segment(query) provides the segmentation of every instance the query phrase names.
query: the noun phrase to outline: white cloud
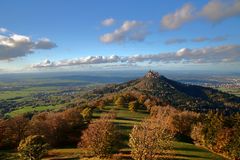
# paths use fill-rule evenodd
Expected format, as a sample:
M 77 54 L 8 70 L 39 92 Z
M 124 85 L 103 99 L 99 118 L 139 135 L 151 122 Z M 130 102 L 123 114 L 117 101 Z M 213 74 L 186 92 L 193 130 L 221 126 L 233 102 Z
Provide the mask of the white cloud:
M 222 46 L 214 47 L 210 47 L 194 49 L 183 48 L 175 52 L 171 52 L 155 54 L 149 54 L 129 56 L 121 57 L 116 55 L 110 56 L 92 56 L 69 60 L 54 61 L 46 60 L 38 64 L 32 65 L 32 68 L 42 68 L 57 67 L 72 66 L 79 65 L 102 64 L 108 64 L 110 63 L 119 65 L 119 63 L 125 64 L 126 63 L 130 64 L 133 63 L 140 63 L 144 62 L 153 63 L 153 62 L 158 63 L 183 63 L 181 62 L 188 63 L 223 63 L 236 62 L 240 62 L 240 45 L 224 45 Z
M 102 23 L 103 26 L 110 26 L 114 24 L 115 23 L 115 19 L 111 18 L 109 18 L 102 21 Z
M 0 28 L 0 33 L 4 33 L 9 31 L 5 28 Z
M 143 41 L 148 33 L 147 32 L 144 23 L 133 20 L 134 21 L 125 21 L 120 28 L 117 29 L 111 33 L 104 34 L 104 35 L 100 37 L 100 41 L 104 43 L 108 43 L 121 42 L 132 40 L 133 41 Z
M 50 39 L 44 38 L 42 39 L 38 40 L 40 41 L 35 42 L 35 48 L 38 49 L 50 49 L 56 47 L 57 47 L 57 45 L 49 40 Z
M 211 22 L 216 23 L 235 16 L 240 15 L 240 0 L 209 0 L 208 3 L 198 10 L 197 10 L 190 4 L 184 4 L 182 8 L 178 9 L 174 12 L 166 15 L 162 18 L 160 23 L 162 29 L 166 29 L 171 30 L 179 28 L 188 21 L 197 19 L 201 18 L 205 18 Z
M 211 0 L 204 6 L 199 14 L 200 14 L 200 16 L 204 17 L 213 22 L 218 22 L 233 16 L 239 15 L 240 13 L 240 1 L 238 0 Z
M 37 68 L 52 67 L 72 66 L 77 65 L 94 64 L 114 63 L 121 62 L 121 58 L 119 56 L 113 55 L 111 56 L 92 56 L 84 57 L 70 60 L 66 60 L 56 61 L 58 62 L 53 61 L 53 62 L 47 59 L 42 62 L 38 64 L 32 65 L 33 68 Z
M 194 16 L 193 17 L 194 7 L 190 4 L 185 4 L 183 7 L 177 10 L 173 13 L 170 13 L 164 16 L 161 21 L 161 27 L 164 29 L 176 29 L 178 28 L 183 24 L 191 20 Z
M 40 49 L 50 49 L 56 47 L 56 44 L 47 39 L 42 39 L 37 41 L 33 41 L 30 37 L 22 35 L 16 34 L 11 34 L 9 35 L 0 35 L 0 60 L 11 60 L 18 57 L 22 57 L 27 55 L 30 54 L 34 53 L 35 50 Z

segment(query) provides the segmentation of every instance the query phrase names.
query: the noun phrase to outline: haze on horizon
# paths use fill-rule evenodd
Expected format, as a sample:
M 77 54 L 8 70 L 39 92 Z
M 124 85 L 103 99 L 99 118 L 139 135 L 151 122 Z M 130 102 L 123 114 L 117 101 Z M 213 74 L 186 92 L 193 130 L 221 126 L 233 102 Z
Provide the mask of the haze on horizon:
M 74 0 L 70 1 L 62 0 L 49 0 L 35 1 L 27 0 L 23 1 L 1 0 L 0 20 L 0 73 L 27 72 L 33 72 L 97 70 L 142 70 L 148 68 L 158 70 L 197 70 L 234 72 L 239 70 L 240 62 L 240 0 L 213 0 L 191 1 L 187 0 L 149 1 L 126 0 L 118 1 L 104 0 L 100 2 L 96 0 Z

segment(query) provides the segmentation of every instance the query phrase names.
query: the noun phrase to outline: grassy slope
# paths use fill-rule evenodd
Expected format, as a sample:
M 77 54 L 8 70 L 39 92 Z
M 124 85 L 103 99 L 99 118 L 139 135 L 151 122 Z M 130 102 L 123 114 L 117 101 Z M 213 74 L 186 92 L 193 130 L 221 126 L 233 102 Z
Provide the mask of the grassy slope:
M 134 124 L 136 124 L 140 122 L 143 118 L 147 117 L 148 113 L 147 112 L 143 110 L 136 112 L 131 112 L 126 108 L 119 108 L 111 106 L 107 106 L 102 110 L 96 110 L 94 113 L 94 118 L 98 118 L 102 113 L 105 113 L 114 108 L 117 114 L 117 118 L 114 122 L 117 124 L 120 129 L 120 130 L 124 135 L 123 140 L 124 145 L 120 151 L 119 157 L 129 159 L 130 155 L 130 150 L 127 144 L 128 142 L 128 136 L 130 131 Z M 167 156 L 169 159 L 182 160 L 222 160 L 225 159 L 203 148 L 195 146 L 195 145 L 188 143 L 175 141 L 174 144 L 174 151 L 172 152 Z M 55 149 L 48 151 L 52 158 L 46 158 L 44 159 L 49 160 L 54 157 L 59 159 L 62 158 L 70 159 L 74 159 L 77 157 L 84 155 L 85 151 L 82 149 L 70 148 L 66 149 Z
M 123 145 L 121 150 L 120 151 L 121 154 L 117 155 L 115 155 L 124 159 L 129 159 L 130 155 L 130 150 L 127 144 L 128 142 L 128 136 L 130 131 L 133 126 L 133 125 L 138 123 L 148 115 L 147 111 L 141 110 L 137 112 L 131 112 L 126 108 L 119 108 L 111 106 L 107 106 L 102 110 L 96 110 L 94 113 L 94 118 L 97 118 L 102 114 L 107 112 L 113 108 L 116 112 L 117 113 L 117 117 L 114 121 L 118 126 L 120 130 L 123 134 Z M 210 152 L 207 150 L 189 143 L 181 142 L 176 142 L 175 140 L 174 145 L 174 149 L 168 156 L 164 156 L 170 159 L 181 160 L 222 160 L 225 159 L 215 154 Z M 63 148 L 61 149 L 53 149 L 48 152 L 49 156 L 43 159 L 46 159 L 44 160 L 63 159 L 67 159 L 71 160 L 76 159 L 80 159 L 77 157 L 81 157 L 85 155 L 86 151 L 87 150 L 75 148 Z M 9 158 L 5 160 L 15 160 L 19 158 L 15 158 L 16 154 L 9 152 L 0 152 L 0 158 L 1 160 L 1 155 L 2 153 L 2 157 L 7 157 Z

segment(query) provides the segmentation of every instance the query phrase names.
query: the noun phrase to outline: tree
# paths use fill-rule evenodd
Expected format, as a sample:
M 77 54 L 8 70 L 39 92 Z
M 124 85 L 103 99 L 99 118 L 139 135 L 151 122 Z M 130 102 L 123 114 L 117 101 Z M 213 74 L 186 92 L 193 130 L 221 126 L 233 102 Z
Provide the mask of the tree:
M 72 109 L 68 109 L 63 112 L 62 112 L 64 120 L 66 121 L 67 125 L 70 130 L 81 127 L 82 126 L 83 126 L 85 116 L 84 118 L 81 112 L 83 110 L 76 108 L 70 108 Z M 83 112 L 85 110 L 84 108 Z
M 176 132 L 179 134 L 183 135 L 188 136 L 190 137 L 192 126 L 193 125 L 197 122 L 199 116 L 200 115 L 194 112 L 186 111 L 185 111 L 178 113 L 173 116 L 173 122 L 172 122 Z
M 84 131 L 80 141 L 78 145 L 80 147 L 84 147 L 89 149 L 93 152 L 95 156 L 103 156 L 103 157 L 113 152 L 114 151 L 118 133 L 114 124 L 112 121 L 115 117 L 116 116 L 112 113 L 107 113 L 109 114 L 104 115 L 100 118 L 96 120 L 89 124 L 88 128 Z
M 216 138 L 218 131 L 219 131 L 223 128 L 224 122 L 223 115 L 217 112 L 218 113 L 215 113 L 211 111 L 211 112 L 208 113 L 204 121 L 204 125 L 203 132 L 204 132 L 205 144 L 208 148 L 213 149 L 213 146 L 216 145 Z
M 46 152 L 47 154 L 48 147 L 49 145 L 47 144 L 45 139 L 44 136 L 36 135 L 32 135 L 34 136 L 29 136 L 25 139 L 21 140 L 20 145 L 19 143 L 18 149 L 21 159 L 26 160 L 39 160 L 43 157 Z
M 213 148 L 215 152 L 220 153 L 224 153 L 226 149 L 226 148 L 230 141 L 233 135 L 233 130 L 230 128 L 226 128 L 219 130 L 217 133 L 216 140 L 216 144 Z
M 28 125 L 29 120 L 26 118 L 22 116 L 17 116 L 15 117 L 10 119 L 4 120 L 3 119 L 1 123 L 0 121 L 0 130 L 2 130 L 2 133 L 0 134 L 2 137 L 3 138 L 1 144 L 0 143 L 0 147 L 1 145 L 6 147 L 11 148 L 17 147 L 17 146 L 21 140 L 22 139 L 26 137 L 26 133 Z
M 147 98 L 147 96 L 145 95 L 141 95 L 138 97 L 138 101 L 140 104 L 144 104 L 144 103 Z
M 203 139 L 205 139 L 203 131 L 203 127 L 205 127 L 200 123 L 197 124 L 192 127 L 191 135 L 191 139 L 192 138 L 195 144 L 201 145 L 205 145 L 205 140 Z
M 137 110 L 139 108 L 139 104 L 138 101 L 132 101 L 130 102 L 129 102 L 128 106 L 129 110 L 133 112 Z
M 140 125 L 135 125 L 132 130 L 130 134 L 129 145 L 131 148 L 131 154 L 133 159 L 138 160 L 149 160 L 154 159 L 158 156 L 157 155 L 162 153 L 167 150 L 171 149 L 172 145 L 171 141 L 173 137 L 173 133 L 169 132 L 168 126 L 168 122 L 169 120 L 167 115 L 166 117 L 166 113 L 162 113 L 162 115 L 157 117 L 153 117 L 143 121 Z
M 83 117 L 84 120 L 88 122 L 90 121 L 92 117 L 92 113 L 93 113 L 91 108 L 89 107 L 88 107 L 84 109 L 81 113 Z
M 67 135 L 69 131 L 67 120 L 65 120 L 63 115 L 61 112 L 57 113 L 51 112 L 47 112 L 45 113 L 40 113 L 39 115 L 33 116 L 33 117 L 30 124 L 30 135 L 39 135 L 37 134 L 43 135 L 46 137 L 47 141 L 50 145 L 55 147 L 60 146 L 62 146 L 68 139 Z M 69 124 L 74 124 L 71 122 L 69 122 Z
M 2 119 L 0 119 L 0 148 L 1 148 L 5 145 L 4 143 L 5 137 L 5 133 L 4 135 L 6 128 L 6 124 L 4 120 Z
M 125 100 L 121 95 L 120 98 L 119 96 L 115 102 L 115 105 L 119 107 L 120 107 L 124 106 L 125 102 Z

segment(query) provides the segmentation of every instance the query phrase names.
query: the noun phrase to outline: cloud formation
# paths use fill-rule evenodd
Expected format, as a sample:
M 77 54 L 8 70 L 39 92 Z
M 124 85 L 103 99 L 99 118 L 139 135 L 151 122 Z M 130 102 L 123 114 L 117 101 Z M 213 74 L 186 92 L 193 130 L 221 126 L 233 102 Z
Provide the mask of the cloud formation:
M 187 42 L 187 39 L 181 38 L 173 38 L 175 39 L 170 39 L 166 41 L 165 40 L 165 44 L 169 45 L 174 44 L 184 43 Z
M 163 29 L 176 29 L 180 27 L 183 24 L 189 21 L 194 17 L 193 13 L 194 11 L 194 7 L 190 4 L 185 4 L 183 7 L 177 10 L 173 13 L 170 13 L 164 16 L 161 21 L 161 25 Z
M 44 38 L 42 39 L 41 39 L 36 42 L 35 43 L 35 49 L 51 49 L 57 47 L 57 45 L 49 40 L 50 39 Z
M 27 55 L 30 54 L 34 53 L 35 50 L 42 49 L 50 49 L 56 47 L 56 44 L 52 42 L 48 39 L 42 39 L 35 41 L 33 41 L 30 37 L 22 35 L 17 34 L 3 35 L 0 34 L 0 60 L 11 60 L 18 57 L 22 57 Z
M 102 23 L 103 26 L 110 26 L 114 24 L 115 23 L 115 19 L 111 18 L 109 18 L 102 21 Z
M 0 33 L 4 33 L 8 31 L 6 28 L 0 28 Z
M 211 0 L 204 6 L 200 12 L 200 16 L 207 18 L 209 21 L 214 22 L 218 22 L 233 16 L 239 15 L 240 13 L 240 1 L 238 0 Z
M 117 43 L 127 41 L 143 41 L 148 33 L 146 30 L 145 24 L 144 23 L 133 20 L 131 21 L 125 21 L 121 26 L 121 27 L 115 30 L 111 33 L 104 34 L 104 35 L 100 37 L 100 41 L 104 43 Z
M 215 37 L 197 37 L 192 39 L 180 38 L 175 38 L 169 39 L 165 41 L 165 44 L 170 45 L 176 44 L 185 43 L 189 41 L 198 43 L 203 42 L 219 42 L 227 40 L 228 37 L 226 36 L 219 36 Z
M 101 64 L 110 64 L 108 63 L 116 64 L 123 63 L 121 64 L 128 63 L 132 64 L 145 62 L 150 63 L 219 63 L 236 62 L 240 62 L 240 45 L 222 45 L 224 46 L 212 47 L 201 48 L 195 49 L 183 48 L 175 52 L 171 52 L 154 54 L 148 54 L 131 56 L 127 56 L 123 57 L 115 55 L 111 56 L 92 56 L 75 59 L 69 60 L 54 61 L 46 60 L 38 64 L 32 65 L 32 68 L 47 68 L 56 67 L 73 66 L 78 65 Z
M 162 29 L 166 29 L 171 30 L 179 28 L 184 24 L 192 20 L 200 18 L 204 18 L 208 20 L 213 23 L 216 23 L 235 16 L 240 15 L 240 1 L 238 0 L 210 0 L 207 4 L 198 10 L 195 9 L 193 5 L 189 4 L 186 4 L 181 7 L 183 8 L 178 9 L 174 12 L 166 15 L 161 19 L 160 25 Z
M 193 39 L 192 38 L 192 42 L 204 42 L 209 40 L 209 38 L 205 37 L 197 37 Z
M 211 37 L 213 38 L 207 37 L 198 37 L 191 40 L 193 42 L 204 42 L 208 41 L 213 42 L 219 42 L 227 40 L 227 36 L 218 36 L 216 37 Z
M 69 60 L 53 61 L 48 60 L 48 59 L 38 64 L 32 65 L 33 68 L 37 68 L 52 67 L 70 66 L 78 65 L 93 64 L 113 63 L 121 62 L 121 58 L 119 56 L 113 55 L 111 56 L 91 56 L 85 57 Z

